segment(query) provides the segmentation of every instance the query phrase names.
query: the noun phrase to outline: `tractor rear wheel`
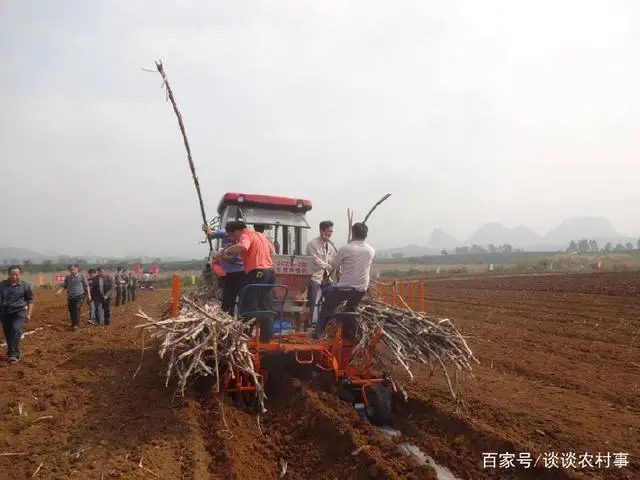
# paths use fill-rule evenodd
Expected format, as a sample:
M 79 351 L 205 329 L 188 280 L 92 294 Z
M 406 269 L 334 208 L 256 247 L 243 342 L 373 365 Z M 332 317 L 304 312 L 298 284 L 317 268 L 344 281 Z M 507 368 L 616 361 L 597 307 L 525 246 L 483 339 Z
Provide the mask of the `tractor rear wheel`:
M 379 426 L 387 424 L 391 418 L 392 402 L 392 392 L 387 386 L 379 384 L 366 389 L 367 403 L 366 413 L 367 417 L 374 425 Z

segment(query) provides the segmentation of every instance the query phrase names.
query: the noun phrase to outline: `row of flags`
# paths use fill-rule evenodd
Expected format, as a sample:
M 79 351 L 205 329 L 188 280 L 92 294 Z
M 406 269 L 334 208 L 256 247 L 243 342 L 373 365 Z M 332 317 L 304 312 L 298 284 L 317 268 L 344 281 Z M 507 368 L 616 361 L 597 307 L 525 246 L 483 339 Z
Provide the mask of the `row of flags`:
M 151 265 L 151 273 L 154 274 L 158 273 L 159 269 L 158 265 L 154 263 L 154 264 Z M 135 273 L 137 274 L 141 273 L 141 266 L 138 262 L 135 266 Z

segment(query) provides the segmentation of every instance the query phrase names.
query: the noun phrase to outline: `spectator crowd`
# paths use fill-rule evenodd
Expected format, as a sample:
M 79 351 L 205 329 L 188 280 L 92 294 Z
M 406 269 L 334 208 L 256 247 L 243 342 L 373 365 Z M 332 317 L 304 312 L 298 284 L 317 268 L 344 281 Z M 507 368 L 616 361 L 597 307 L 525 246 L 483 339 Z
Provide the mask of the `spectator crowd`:
M 56 293 L 60 296 L 66 289 L 67 297 L 67 302 L 70 318 L 70 326 L 71 330 L 77 330 L 80 324 L 81 308 L 85 300 L 89 308 L 89 315 L 88 324 L 96 326 L 110 326 L 112 301 L 115 295 L 115 306 L 120 306 L 136 300 L 136 295 L 138 287 L 138 279 L 134 274 L 119 267 L 113 276 L 109 275 L 104 268 L 100 267 L 96 270 L 90 269 L 87 276 L 79 273 L 77 264 L 71 264 L 69 268 L 69 272 L 60 288 Z
M 71 330 L 75 331 L 79 329 L 82 306 L 86 302 L 89 308 L 88 323 L 94 326 L 108 326 L 111 322 L 111 310 L 112 300 L 115 296 L 115 306 L 120 306 L 135 301 L 138 288 L 138 278 L 131 272 L 119 267 L 114 275 L 109 275 L 103 267 L 89 270 L 87 275 L 81 274 L 76 263 L 68 267 L 69 273 L 55 294 L 60 295 L 66 291 Z M 6 280 L 0 281 L 0 319 L 7 345 L 7 359 L 9 363 L 15 363 L 21 360 L 20 343 L 26 321 L 31 319 L 35 296 L 31 285 L 22 279 L 23 270 L 20 265 L 12 265 L 7 269 L 8 276 Z

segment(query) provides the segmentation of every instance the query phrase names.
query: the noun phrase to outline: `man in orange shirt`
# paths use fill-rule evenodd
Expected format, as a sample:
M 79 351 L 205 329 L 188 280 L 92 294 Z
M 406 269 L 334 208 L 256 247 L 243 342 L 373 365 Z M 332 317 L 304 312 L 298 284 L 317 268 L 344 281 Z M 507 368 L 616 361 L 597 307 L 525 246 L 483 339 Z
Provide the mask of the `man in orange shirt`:
M 243 260 L 246 277 L 245 279 L 246 285 L 255 284 L 262 284 L 275 285 L 275 271 L 272 256 L 273 248 L 266 236 L 248 228 L 244 222 L 238 221 L 231 221 L 226 224 L 225 229 L 234 243 L 222 251 L 219 255 L 227 255 L 240 254 Z M 239 311 L 240 317 L 245 312 L 272 312 L 271 304 L 272 288 L 251 288 L 243 294 Z M 261 341 L 270 341 L 272 334 L 273 314 L 260 315 L 261 327 Z
M 276 253 L 274 244 L 266 234 L 264 233 L 267 227 L 267 225 L 263 224 L 254 224 L 254 231 L 260 233 L 265 236 L 265 237 L 269 242 L 270 247 L 270 251 L 272 255 Z

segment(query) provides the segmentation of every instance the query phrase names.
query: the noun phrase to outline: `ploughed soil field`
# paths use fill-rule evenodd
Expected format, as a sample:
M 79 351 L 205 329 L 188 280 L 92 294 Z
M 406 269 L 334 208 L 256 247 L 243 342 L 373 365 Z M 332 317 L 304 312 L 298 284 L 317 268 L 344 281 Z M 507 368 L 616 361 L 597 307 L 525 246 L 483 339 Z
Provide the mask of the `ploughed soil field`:
M 267 399 L 268 412 L 259 417 L 221 400 L 208 389 L 208 381 L 197 381 L 183 397 L 174 396 L 173 385 L 165 387 L 164 366 L 154 345 L 142 352 L 135 314 L 139 307 L 152 316 L 162 309 L 170 291 L 140 292 L 137 302 L 115 308 L 112 326 L 90 327 L 84 315 L 80 331 L 69 331 L 65 300 L 46 290 L 37 291 L 36 308 L 26 331 L 42 328 L 22 340 L 23 361 L 14 365 L 0 363 L 0 478 L 91 479 L 227 479 L 280 478 L 286 464 L 285 479 L 437 478 L 430 467 L 416 466 L 399 452 L 396 444 L 409 441 L 463 479 L 611 478 L 632 479 L 640 477 L 640 279 L 632 274 L 528 277 L 429 281 L 426 289 L 428 313 L 450 318 L 466 336 L 481 365 L 475 367 L 476 378 L 463 381 L 464 407 L 458 412 L 440 375 L 429 378 L 425 369 L 415 367 L 416 379 L 408 383 L 409 401 L 396 407 L 391 426 L 403 434 L 389 440 L 346 404 L 300 379 L 289 378 Z M 629 466 L 616 468 L 613 453 L 628 453 Z M 483 453 L 498 455 L 496 469 L 483 466 Z M 561 468 L 571 453 L 575 454 L 575 468 Z M 579 462 L 586 452 L 593 468 L 581 468 Z M 509 459 L 508 452 L 516 456 L 511 468 L 498 468 Z M 525 468 L 525 454 L 530 454 L 535 467 Z M 554 458 L 557 453 L 557 467 L 544 463 Z M 611 453 L 608 469 L 605 454 Z

